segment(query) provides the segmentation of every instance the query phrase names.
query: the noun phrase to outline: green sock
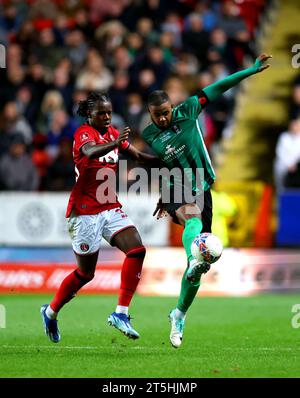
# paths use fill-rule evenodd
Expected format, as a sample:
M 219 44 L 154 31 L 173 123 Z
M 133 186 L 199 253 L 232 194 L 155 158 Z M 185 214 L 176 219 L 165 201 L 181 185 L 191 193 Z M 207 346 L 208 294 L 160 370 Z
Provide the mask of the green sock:
M 180 295 L 178 300 L 177 307 L 182 312 L 186 313 L 188 309 L 192 303 L 198 291 L 200 284 L 200 280 L 196 283 L 192 283 L 186 279 L 187 268 L 184 273 L 181 284 L 181 288 Z M 185 249 L 188 260 L 189 261 L 193 259 L 191 252 L 191 245 L 195 237 L 200 234 L 203 226 L 202 221 L 198 218 L 194 217 L 186 221 L 185 226 L 182 237 L 183 244 Z
M 188 260 L 189 261 L 193 259 L 193 257 L 191 253 L 191 245 L 195 237 L 200 234 L 203 226 L 202 221 L 198 218 L 194 217 L 186 221 L 182 237 L 183 244 L 185 249 Z
M 180 294 L 177 305 L 177 308 L 184 313 L 186 313 L 188 309 L 191 305 L 197 293 L 200 286 L 200 279 L 196 284 L 192 284 L 191 282 L 186 279 L 186 275 L 188 268 L 186 268 L 186 269 L 183 276 L 181 284 L 181 289 Z

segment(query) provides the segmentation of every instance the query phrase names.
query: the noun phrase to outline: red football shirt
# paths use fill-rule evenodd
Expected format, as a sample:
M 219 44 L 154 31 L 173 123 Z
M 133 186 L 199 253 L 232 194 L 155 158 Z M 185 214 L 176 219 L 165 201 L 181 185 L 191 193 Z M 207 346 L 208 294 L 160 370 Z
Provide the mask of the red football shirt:
M 114 127 L 110 126 L 105 134 L 102 134 L 88 124 L 84 124 L 75 131 L 73 146 L 73 158 L 75 163 L 76 181 L 71 193 L 65 217 L 69 217 L 72 211 L 77 215 L 89 215 L 96 214 L 103 211 L 122 206 L 118 201 L 114 186 L 105 190 L 109 184 L 106 181 L 108 169 L 112 170 L 113 173 L 116 173 L 118 165 L 118 158 L 119 148 L 117 147 L 105 155 L 99 158 L 90 159 L 82 153 L 81 149 L 83 145 L 89 142 L 94 142 L 97 144 L 104 144 L 116 140 L 120 133 Z M 129 142 L 125 141 L 121 146 L 121 150 L 126 150 L 129 146 Z M 101 187 L 105 182 L 105 187 Z M 103 173 L 101 176 L 101 170 Z

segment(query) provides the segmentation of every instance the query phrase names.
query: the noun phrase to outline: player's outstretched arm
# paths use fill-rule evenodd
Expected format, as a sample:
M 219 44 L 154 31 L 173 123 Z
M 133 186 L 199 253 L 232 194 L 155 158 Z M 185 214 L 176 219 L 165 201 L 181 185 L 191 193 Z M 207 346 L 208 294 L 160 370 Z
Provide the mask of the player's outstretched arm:
M 125 150 L 124 154 L 127 154 L 130 158 L 148 166 L 153 167 L 162 167 L 160 159 L 155 156 L 140 151 L 135 147 L 131 144 L 130 144 L 128 148 Z
M 223 93 L 229 89 L 237 85 L 241 81 L 246 78 L 257 73 L 261 72 L 270 67 L 270 64 L 265 64 L 265 62 L 273 56 L 262 53 L 256 60 L 254 64 L 250 67 L 243 70 L 230 75 L 225 78 L 210 85 L 204 88 L 203 91 L 206 95 L 209 101 L 212 101 L 217 98 Z
M 94 142 L 89 142 L 84 145 L 83 146 L 81 150 L 84 155 L 91 159 L 93 158 L 97 158 L 105 155 L 115 148 L 121 146 L 122 142 L 126 141 L 127 140 L 129 135 L 129 131 L 125 128 L 124 130 L 115 141 L 112 141 L 108 143 L 104 144 L 97 144 Z

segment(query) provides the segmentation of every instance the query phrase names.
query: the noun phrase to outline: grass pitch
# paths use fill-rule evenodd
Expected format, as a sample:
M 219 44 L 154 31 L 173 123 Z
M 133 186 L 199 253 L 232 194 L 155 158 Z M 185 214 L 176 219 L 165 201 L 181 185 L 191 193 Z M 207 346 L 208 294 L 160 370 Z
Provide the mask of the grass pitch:
M 243 298 L 197 298 L 193 304 L 187 317 L 183 345 L 178 349 L 172 348 L 169 342 L 169 330 L 168 313 L 176 305 L 176 298 L 142 297 L 135 297 L 131 311 L 133 325 L 141 335 L 140 340 L 129 340 L 118 331 L 107 325 L 107 317 L 115 309 L 116 296 L 94 296 L 80 295 L 64 307 L 60 314 L 59 323 L 62 339 L 60 343 L 54 344 L 45 336 L 39 311 L 41 305 L 50 301 L 50 296 L 10 295 L 12 296 L 0 296 L 0 303 L 6 307 L 6 329 L 0 329 L 0 377 L 60 377 L 65 378 L 80 377 L 114 378 L 153 377 L 157 378 L 196 377 L 300 377 L 300 330 L 292 327 L 291 320 L 294 315 L 291 311 L 293 305 L 300 302 L 300 295 L 272 295 Z

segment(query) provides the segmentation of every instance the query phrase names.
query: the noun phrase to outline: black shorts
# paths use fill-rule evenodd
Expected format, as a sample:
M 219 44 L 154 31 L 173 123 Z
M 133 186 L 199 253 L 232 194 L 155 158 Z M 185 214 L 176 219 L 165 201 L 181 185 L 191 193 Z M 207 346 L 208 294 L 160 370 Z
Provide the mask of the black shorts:
M 212 191 L 208 190 L 204 192 L 204 206 L 201 215 L 203 226 L 202 232 L 206 232 L 211 233 L 212 219 L 212 199 L 211 192 Z M 173 222 L 177 224 L 180 224 L 176 215 L 176 210 L 187 203 L 184 199 L 180 202 L 176 203 L 167 203 L 163 205 L 163 207 L 172 218 Z M 196 202 L 196 198 L 194 202 L 195 203 Z

